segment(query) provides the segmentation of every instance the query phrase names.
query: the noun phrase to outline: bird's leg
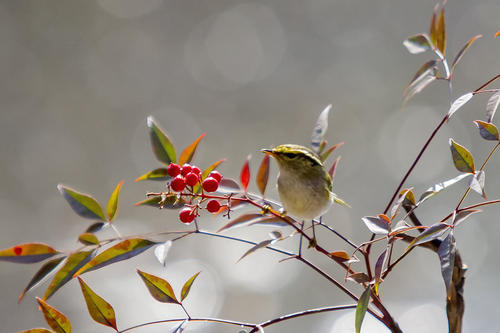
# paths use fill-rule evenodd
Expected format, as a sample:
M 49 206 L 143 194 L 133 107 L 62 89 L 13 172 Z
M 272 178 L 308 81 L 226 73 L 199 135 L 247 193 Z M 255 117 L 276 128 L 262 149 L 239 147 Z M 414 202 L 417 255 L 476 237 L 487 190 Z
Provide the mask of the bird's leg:
M 310 239 L 309 243 L 308 248 L 312 248 L 316 247 L 317 244 L 315 232 L 315 225 L 314 220 L 311 220 L 312 224 L 313 237 Z

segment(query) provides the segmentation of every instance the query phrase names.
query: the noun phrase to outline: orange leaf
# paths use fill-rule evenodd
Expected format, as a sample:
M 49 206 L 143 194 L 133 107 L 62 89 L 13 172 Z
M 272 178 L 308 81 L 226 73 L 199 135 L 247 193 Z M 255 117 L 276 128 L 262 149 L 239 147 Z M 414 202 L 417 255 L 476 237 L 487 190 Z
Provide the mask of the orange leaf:
M 184 150 L 179 158 L 179 165 L 181 165 L 181 166 L 186 163 L 190 163 L 196 151 L 198 145 L 201 140 L 206 134 L 207 133 L 203 133 L 203 134 Z
M 260 166 L 258 170 L 258 173 L 256 178 L 256 182 L 260 191 L 262 195 L 264 195 L 268 180 L 269 176 L 269 165 L 270 167 L 269 159 L 269 155 L 265 154 Z
M 37 300 L 39 304 L 48 325 L 57 333 L 71 333 L 72 329 L 71 328 L 71 324 L 67 317 L 56 309 L 51 306 L 41 299 L 37 297 Z
M 0 261 L 7 261 L 17 263 L 34 263 L 42 261 L 48 258 L 53 256 L 59 252 L 54 249 L 48 245 L 41 243 L 27 243 L 23 244 L 20 244 L 10 248 L 2 250 L 0 250 Z

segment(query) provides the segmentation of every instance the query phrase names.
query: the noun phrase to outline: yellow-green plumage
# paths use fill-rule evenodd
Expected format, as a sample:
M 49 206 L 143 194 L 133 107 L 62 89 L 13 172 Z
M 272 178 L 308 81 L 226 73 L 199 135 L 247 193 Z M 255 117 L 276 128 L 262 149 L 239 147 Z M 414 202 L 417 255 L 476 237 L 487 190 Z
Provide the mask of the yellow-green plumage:
M 303 146 L 291 144 L 285 144 L 272 149 L 265 149 L 264 152 L 272 156 L 277 161 L 280 171 L 277 184 L 280 197 L 285 210 L 289 214 L 305 220 L 310 220 L 322 215 L 328 210 L 334 199 L 334 195 L 332 191 L 332 181 L 322 162 L 316 154 L 311 150 Z

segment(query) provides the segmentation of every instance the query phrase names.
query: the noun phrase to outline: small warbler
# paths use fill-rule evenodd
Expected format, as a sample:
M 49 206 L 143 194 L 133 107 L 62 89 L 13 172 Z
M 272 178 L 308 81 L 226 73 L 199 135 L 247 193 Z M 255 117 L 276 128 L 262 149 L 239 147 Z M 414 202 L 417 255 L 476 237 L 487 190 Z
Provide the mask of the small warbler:
M 262 151 L 271 156 L 277 161 L 280 171 L 277 184 L 279 195 L 284 208 L 287 213 L 304 220 L 311 220 L 322 215 L 327 211 L 334 200 L 335 196 L 332 191 L 332 180 L 319 157 L 310 149 L 303 146 L 291 144 L 285 144 L 272 149 L 263 149 Z

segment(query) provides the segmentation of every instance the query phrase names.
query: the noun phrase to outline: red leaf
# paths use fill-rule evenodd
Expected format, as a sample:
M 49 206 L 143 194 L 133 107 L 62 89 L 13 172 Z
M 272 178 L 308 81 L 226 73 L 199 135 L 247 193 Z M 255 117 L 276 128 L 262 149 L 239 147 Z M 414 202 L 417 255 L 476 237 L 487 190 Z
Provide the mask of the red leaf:
M 268 180 L 269 176 L 269 164 L 270 166 L 269 159 L 269 155 L 265 154 L 261 164 L 258 170 L 258 173 L 256 178 L 256 182 L 260 191 L 262 195 L 264 195 Z
M 245 192 L 247 191 L 249 183 L 250 177 L 250 168 L 249 163 L 251 156 L 252 155 L 249 155 L 241 170 L 240 177 L 241 184 Z

